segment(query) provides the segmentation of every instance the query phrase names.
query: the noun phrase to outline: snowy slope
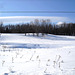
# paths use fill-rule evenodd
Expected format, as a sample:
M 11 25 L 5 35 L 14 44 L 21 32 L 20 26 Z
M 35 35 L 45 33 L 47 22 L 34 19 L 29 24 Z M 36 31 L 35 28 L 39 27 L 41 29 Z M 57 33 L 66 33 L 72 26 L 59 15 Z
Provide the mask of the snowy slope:
M 39 37 L 35 36 L 32 36 L 32 34 L 26 36 L 23 34 L 1 34 L 0 39 L 0 75 L 75 75 L 75 57 L 74 59 L 75 55 L 75 37 L 73 36 L 66 36 L 50 35 L 46 35 L 43 37 L 40 35 Z

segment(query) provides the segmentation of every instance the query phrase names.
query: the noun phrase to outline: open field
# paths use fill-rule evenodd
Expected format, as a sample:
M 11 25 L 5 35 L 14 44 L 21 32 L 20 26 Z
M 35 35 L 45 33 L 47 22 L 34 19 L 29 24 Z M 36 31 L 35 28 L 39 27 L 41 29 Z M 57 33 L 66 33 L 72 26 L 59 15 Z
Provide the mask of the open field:
M 75 75 L 75 36 L 67 36 L 51 35 L 51 34 L 43 36 L 43 38 L 41 35 L 37 37 L 38 36 L 32 36 L 32 34 L 26 36 L 23 34 L 1 34 L 0 39 L 0 75 Z

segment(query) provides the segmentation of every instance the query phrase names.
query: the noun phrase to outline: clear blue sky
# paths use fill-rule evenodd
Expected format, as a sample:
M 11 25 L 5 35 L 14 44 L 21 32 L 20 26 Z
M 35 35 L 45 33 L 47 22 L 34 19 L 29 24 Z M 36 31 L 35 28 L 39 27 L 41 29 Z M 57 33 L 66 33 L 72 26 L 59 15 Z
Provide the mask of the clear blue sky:
M 0 0 L 0 11 L 75 11 L 75 0 Z M 0 13 L 0 17 L 7 16 L 48 16 L 52 17 L 50 16 L 61 17 L 66 17 L 70 18 L 74 23 L 75 17 L 75 13 Z

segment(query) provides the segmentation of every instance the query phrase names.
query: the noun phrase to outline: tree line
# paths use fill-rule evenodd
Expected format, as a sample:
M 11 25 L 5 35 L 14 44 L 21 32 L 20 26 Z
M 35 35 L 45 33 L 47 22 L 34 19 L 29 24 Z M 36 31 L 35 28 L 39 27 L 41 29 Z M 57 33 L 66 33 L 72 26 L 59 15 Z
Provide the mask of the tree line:
M 0 28 L 0 33 L 25 33 L 25 35 L 28 33 L 33 33 L 33 36 L 35 32 L 37 36 L 39 36 L 39 32 L 40 34 L 41 32 L 42 36 L 46 34 L 50 34 L 61 35 L 75 35 L 75 23 L 64 23 L 59 26 L 52 24 L 50 20 L 49 19 L 45 20 L 42 19 L 42 20 L 35 19 L 35 20 L 29 23 L 20 24 L 12 25 L 3 25 L 3 24 L 1 21 Z

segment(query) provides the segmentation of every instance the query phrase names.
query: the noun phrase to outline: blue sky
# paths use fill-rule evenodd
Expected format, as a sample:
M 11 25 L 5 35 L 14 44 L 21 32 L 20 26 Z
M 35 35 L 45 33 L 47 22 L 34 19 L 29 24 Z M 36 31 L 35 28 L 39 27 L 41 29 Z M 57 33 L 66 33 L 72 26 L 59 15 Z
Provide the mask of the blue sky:
M 0 0 L 0 11 L 75 11 L 75 0 Z M 64 16 L 64 20 L 66 17 L 67 19 L 63 21 L 65 22 L 75 22 L 75 13 L 0 13 L 0 17 L 5 17 L 12 16 L 10 17 L 18 16 L 22 17 L 20 16 L 35 16 L 50 17 L 58 17 L 59 19 L 59 17 L 63 18 Z

